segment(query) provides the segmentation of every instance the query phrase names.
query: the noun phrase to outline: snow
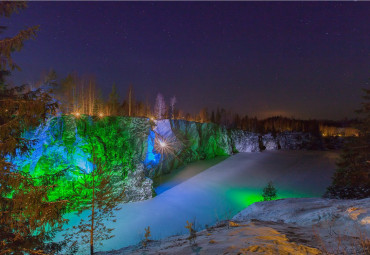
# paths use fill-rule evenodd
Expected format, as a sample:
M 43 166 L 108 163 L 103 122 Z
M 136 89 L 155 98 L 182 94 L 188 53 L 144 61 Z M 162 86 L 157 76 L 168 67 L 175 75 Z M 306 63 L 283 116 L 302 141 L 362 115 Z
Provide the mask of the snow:
M 348 235 L 355 235 L 359 227 L 370 235 L 370 222 L 367 221 L 370 217 L 370 198 L 359 200 L 342 200 L 318 198 L 290 198 L 268 202 L 264 202 L 256 203 L 248 207 L 234 217 L 233 220 L 242 221 L 253 219 L 268 221 L 291 223 L 301 226 L 306 226 L 329 227 L 329 224 L 332 231 Z
M 305 233 L 313 236 L 321 242 L 322 249 L 337 254 L 363 254 L 354 250 L 354 247 L 361 248 L 360 242 L 370 237 L 370 198 L 358 200 L 343 200 L 316 198 L 293 198 L 273 201 L 256 203 L 248 207 L 233 218 L 233 220 L 243 222 L 257 220 L 262 220 L 268 222 L 279 222 L 279 224 L 291 224 L 300 229 L 306 229 Z
M 148 242 L 148 247 L 144 247 L 140 244 L 123 248 L 119 250 L 103 253 L 104 255 L 125 254 L 193 254 L 197 252 L 201 254 L 306 254 L 362 254 L 369 254 L 363 248 L 363 243 L 370 235 L 370 198 L 359 200 L 342 200 L 315 198 L 294 198 L 263 202 L 258 202 L 250 206 L 228 221 L 218 222 L 216 225 L 197 232 L 195 242 L 189 244 L 188 235 L 175 236 L 160 240 Z
M 217 225 L 196 233 L 195 244 L 189 244 L 188 235 L 170 237 L 159 241 L 150 241 L 145 249 L 142 245 L 130 246 L 114 251 L 98 253 L 100 255 L 107 255 L 130 254 L 134 255 L 145 254 L 150 255 L 154 254 L 169 255 L 175 254 L 177 255 L 200 254 L 206 255 L 223 254 L 284 254 L 305 255 L 322 254 L 318 249 L 313 247 L 308 238 L 299 235 L 300 240 L 298 242 L 290 240 L 291 236 L 286 236 L 288 229 L 293 227 L 286 224 L 282 224 L 278 225 L 265 222 L 242 223 L 226 222 L 221 222 Z
M 153 239 L 161 239 L 172 235 L 185 233 L 185 225 L 187 220 L 191 221 L 196 220 L 197 229 L 206 225 L 211 225 L 220 220 L 230 218 L 237 213 L 252 203 L 261 200 L 261 191 L 268 181 L 273 181 L 277 188 L 279 197 L 317 197 L 322 195 L 331 180 L 331 176 L 335 168 L 335 160 L 338 154 L 331 152 L 303 151 L 272 151 L 260 153 L 240 153 L 231 157 L 176 186 L 149 200 L 123 204 L 121 210 L 117 212 L 117 222 L 108 224 L 115 229 L 113 238 L 103 242 L 103 246 L 97 249 L 106 251 L 113 249 L 117 249 L 140 242 L 143 238 L 144 228 L 150 226 Z M 70 224 L 74 224 L 80 220 L 76 216 L 71 219 Z

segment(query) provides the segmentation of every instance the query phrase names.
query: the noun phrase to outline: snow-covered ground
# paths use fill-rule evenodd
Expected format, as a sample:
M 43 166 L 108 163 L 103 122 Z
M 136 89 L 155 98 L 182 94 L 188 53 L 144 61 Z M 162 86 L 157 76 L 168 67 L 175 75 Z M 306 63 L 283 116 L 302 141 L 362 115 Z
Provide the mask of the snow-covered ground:
M 151 199 L 122 205 L 122 210 L 117 212 L 117 222 L 108 224 L 116 229 L 112 233 L 116 236 L 104 242 L 98 250 L 107 251 L 113 249 L 117 249 L 140 242 L 143 238 L 144 228 L 150 226 L 153 239 L 161 239 L 172 235 L 185 233 L 185 227 L 186 221 L 196 221 L 196 227 L 202 227 L 213 224 L 220 220 L 230 218 L 254 202 L 261 200 L 261 191 L 268 181 L 273 181 L 277 188 L 279 197 L 320 197 L 330 183 L 332 174 L 335 168 L 335 161 L 337 154 L 333 152 L 311 151 L 274 151 L 259 153 L 240 153 L 231 157 Z M 75 224 L 79 218 L 73 218 L 70 223 Z
M 234 216 L 232 220 L 239 221 L 243 221 L 252 219 L 277 222 L 292 223 L 301 226 L 315 226 L 330 229 L 334 232 L 346 235 L 355 235 L 360 230 L 370 236 L 370 198 L 358 200 L 345 200 L 316 198 L 291 198 L 287 199 L 283 199 L 270 202 L 262 202 L 253 204 Z
M 115 251 L 104 253 L 106 255 L 131 254 L 213 254 L 294 254 L 298 255 L 317 254 L 351 254 L 370 254 L 370 244 L 364 241 L 370 239 L 370 198 L 359 200 L 340 200 L 316 198 L 293 198 L 266 202 L 258 202 L 250 206 L 238 214 L 230 221 L 220 222 L 216 225 L 196 233 L 195 242 L 190 243 L 188 239 L 189 235 L 175 236 L 158 241 L 150 241 L 145 248 L 142 244 L 126 247 Z

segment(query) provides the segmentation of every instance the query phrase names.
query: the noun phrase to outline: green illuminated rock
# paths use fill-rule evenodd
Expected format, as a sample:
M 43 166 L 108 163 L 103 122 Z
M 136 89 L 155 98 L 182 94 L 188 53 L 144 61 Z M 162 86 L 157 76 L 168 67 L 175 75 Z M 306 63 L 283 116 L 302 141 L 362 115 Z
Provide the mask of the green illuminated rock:
M 182 165 L 198 160 L 230 155 L 234 152 L 249 152 L 260 151 L 262 146 L 265 150 L 287 149 L 300 149 L 305 147 L 309 138 L 308 134 L 294 133 L 282 133 L 275 136 L 268 134 L 263 135 L 237 130 L 230 130 L 212 123 L 199 123 L 180 120 L 165 120 L 151 121 L 147 118 L 115 117 L 107 117 L 101 118 L 82 115 L 77 118 L 70 114 L 51 118 L 45 125 L 24 134 L 27 138 L 36 139 L 33 149 L 29 154 L 11 159 L 18 168 L 28 172 L 35 177 L 48 178 L 52 175 L 58 175 L 57 179 L 50 180 L 57 186 L 49 192 L 52 199 L 67 197 L 73 193 L 79 179 L 85 174 L 89 174 L 94 168 L 91 155 L 94 150 L 106 168 L 114 169 L 114 180 L 112 184 L 119 193 L 124 187 L 127 192 L 127 201 L 135 201 L 150 198 L 152 194 L 152 181 L 145 177 L 153 177 L 162 175 Z M 166 141 L 166 150 L 162 151 L 157 143 L 161 140 Z

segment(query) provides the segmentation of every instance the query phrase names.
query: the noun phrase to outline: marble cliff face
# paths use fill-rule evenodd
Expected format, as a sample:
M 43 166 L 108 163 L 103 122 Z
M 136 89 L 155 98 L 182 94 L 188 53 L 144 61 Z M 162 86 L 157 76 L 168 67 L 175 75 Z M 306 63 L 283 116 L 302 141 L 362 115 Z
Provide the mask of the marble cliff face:
M 101 119 L 88 116 L 75 117 L 71 115 L 51 118 L 46 124 L 25 133 L 24 137 L 35 140 L 33 149 L 29 154 L 20 156 L 10 159 L 18 169 L 26 171 L 35 176 L 62 172 L 61 185 L 65 190 L 81 174 L 87 174 L 94 169 L 91 155 L 93 150 L 103 162 L 107 162 L 115 170 L 117 187 L 125 187 L 128 201 L 138 201 L 152 197 L 152 178 L 169 172 L 182 165 L 196 160 L 213 158 L 217 156 L 231 155 L 238 152 L 257 152 L 265 150 L 290 150 L 313 149 L 320 147 L 318 140 L 308 133 L 286 132 L 274 135 L 253 133 L 240 130 L 227 130 L 226 128 L 213 123 L 199 123 L 182 120 L 160 120 L 152 121 L 146 118 L 114 117 L 108 117 Z

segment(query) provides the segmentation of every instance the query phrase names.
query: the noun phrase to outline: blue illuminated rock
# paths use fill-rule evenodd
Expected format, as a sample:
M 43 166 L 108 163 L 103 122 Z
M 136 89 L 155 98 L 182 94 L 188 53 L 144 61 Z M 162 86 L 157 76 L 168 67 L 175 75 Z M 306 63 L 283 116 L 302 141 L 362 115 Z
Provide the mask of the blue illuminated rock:
M 115 176 L 113 184 L 118 191 L 126 187 L 127 193 L 127 201 L 134 201 L 146 199 L 152 196 L 152 181 L 144 177 L 146 176 L 151 178 L 165 174 L 180 166 L 197 160 L 213 158 L 217 156 L 231 155 L 235 152 L 255 152 L 263 150 L 295 150 L 309 148 L 313 145 L 310 134 L 285 132 L 275 135 L 267 134 L 263 135 L 239 130 L 228 130 L 224 127 L 211 123 L 200 123 L 181 120 L 163 120 L 151 121 L 146 118 L 114 117 L 100 118 L 82 115 L 77 117 L 70 115 L 51 118 L 46 124 L 35 129 L 25 132 L 24 136 L 35 141 L 32 149 L 29 154 L 16 157 L 11 160 L 17 168 L 27 172 L 34 176 L 59 173 L 63 174 L 61 182 L 53 193 L 64 192 L 69 189 L 82 173 L 87 174 L 94 170 L 91 154 L 93 150 L 98 157 L 110 167 L 114 169 Z

